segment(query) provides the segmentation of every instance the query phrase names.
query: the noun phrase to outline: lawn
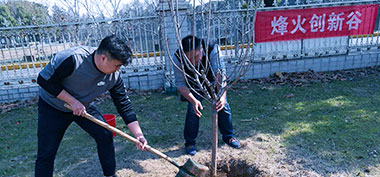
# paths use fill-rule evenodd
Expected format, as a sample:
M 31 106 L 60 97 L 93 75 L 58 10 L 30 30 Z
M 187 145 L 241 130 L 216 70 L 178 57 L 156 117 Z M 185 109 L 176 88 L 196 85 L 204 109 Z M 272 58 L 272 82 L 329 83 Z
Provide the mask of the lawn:
M 235 150 L 226 146 L 220 139 L 219 148 L 219 162 L 221 166 L 232 160 L 239 161 L 260 170 L 264 176 L 380 176 L 380 162 L 378 157 L 380 150 L 380 107 L 379 74 L 375 73 L 343 81 L 336 80 L 328 83 L 315 83 L 302 86 L 261 84 L 254 82 L 241 82 L 228 92 L 228 100 L 232 110 L 235 133 L 244 146 L 241 150 Z M 186 103 L 179 100 L 178 96 L 156 92 L 147 93 L 131 94 L 131 98 L 141 126 L 150 145 L 162 151 L 183 164 L 189 157 L 183 152 L 183 127 L 186 108 Z M 0 114 L 1 131 L 0 138 L 0 176 L 33 176 L 36 149 L 37 105 L 32 105 L 27 107 L 14 109 L 10 112 Z M 55 176 L 103 176 L 96 152 L 96 145 L 92 138 L 82 130 L 75 123 L 70 126 L 65 135 L 57 155 L 55 163 Z M 177 171 L 173 165 L 149 153 L 136 150 L 133 144 L 126 142 L 120 137 L 115 137 L 115 143 L 118 176 L 174 176 Z M 204 108 L 197 144 L 199 151 L 193 159 L 201 163 L 206 164 L 210 162 L 211 146 L 211 134 L 210 105 L 204 102 Z M 111 100 L 106 99 L 99 104 L 104 113 L 116 113 Z M 117 127 L 130 134 L 119 116 L 117 116 Z

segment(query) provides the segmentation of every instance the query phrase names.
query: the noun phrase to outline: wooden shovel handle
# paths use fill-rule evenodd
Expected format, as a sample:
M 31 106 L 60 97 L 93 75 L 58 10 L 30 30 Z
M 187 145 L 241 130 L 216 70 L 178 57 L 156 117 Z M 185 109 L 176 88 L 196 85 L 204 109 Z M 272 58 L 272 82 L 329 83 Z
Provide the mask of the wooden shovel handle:
M 91 115 L 87 113 L 86 114 L 84 117 L 97 124 L 117 134 L 131 142 L 136 143 L 134 144 L 140 143 L 140 141 L 133 137 L 114 127 L 102 121 L 97 119 Z M 172 159 L 158 150 L 151 147 L 152 146 L 146 145 L 145 149 L 154 154 L 166 160 L 174 165 L 178 168 L 180 168 L 180 165 Z M 69 105 L 65 103 L 64 106 L 69 109 L 72 110 L 70 106 L 71 105 Z

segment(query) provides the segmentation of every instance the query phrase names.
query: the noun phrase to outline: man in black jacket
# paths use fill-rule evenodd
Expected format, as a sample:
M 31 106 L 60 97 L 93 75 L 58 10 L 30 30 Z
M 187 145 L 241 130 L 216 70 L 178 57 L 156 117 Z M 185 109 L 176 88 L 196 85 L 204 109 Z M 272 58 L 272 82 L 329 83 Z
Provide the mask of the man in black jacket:
M 125 42 L 114 35 L 104 37 L 97 49 L 80 46 L 76 47 L 57 53 L 47 66 L 40 72 L 37 81 L 40 86 L 40 96 L 38 106 L 38 152 L 35 167 L 35 177 L 50 177 L 53 175 L 54 159 L 60 143 L 66 130 L 71 123 L 75 122 L 91 136 L 96 140 L 99 159 L 105 176 L 113 176 L 115 173 L 115 154 L 112 133 L 108 130 L 82 117 L 88 112 L 103 121 L 105 121 L 101 113 L 92 102 L 96 97 L 105 92 L 109 91 L 118 112 L 130 130 L 141 143 L 136 144 L 137 148 L 143 150 L 147 144 L 137 120 L 136 115 L 131 106 L 131 102 L 126 93 L 123 81 L 120 76 L 119 70 L 121 66 L 130 63 L 132 52 Z M 64 103 L 69 104 L 73 111 L 71 111 L 64 107 Z

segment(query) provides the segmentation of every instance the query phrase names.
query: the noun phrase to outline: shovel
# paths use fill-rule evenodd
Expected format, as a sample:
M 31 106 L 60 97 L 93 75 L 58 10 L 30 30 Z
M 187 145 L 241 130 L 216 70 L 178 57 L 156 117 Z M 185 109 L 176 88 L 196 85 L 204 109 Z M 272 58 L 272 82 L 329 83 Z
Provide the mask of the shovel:
M 201 176 L 205 176 L 209 170 L 208 167 L 207 167 L 192 160 L 191 158 L 187 160 L 187 162 L 182 166 L 171 158 L 166 155 L 158 150 L 151 147 L 152 146 L 146 145 L 145 149 L 150 152 L 164 159 L 169 162 L 173 165 L 177 167 L 179 171 L 176 176 L 177 177 L 186 177 Z M 91 115 L 87 113 L 84 117 L 93 122 L 117 134 L 131 142 L 135 143 L 140 143 L 140 141 L 118 129 L 109 125 L 109 124 L 97 119 Z M 65 107 L 71 110 L 71 108 L 68 104 L 64 104 Z

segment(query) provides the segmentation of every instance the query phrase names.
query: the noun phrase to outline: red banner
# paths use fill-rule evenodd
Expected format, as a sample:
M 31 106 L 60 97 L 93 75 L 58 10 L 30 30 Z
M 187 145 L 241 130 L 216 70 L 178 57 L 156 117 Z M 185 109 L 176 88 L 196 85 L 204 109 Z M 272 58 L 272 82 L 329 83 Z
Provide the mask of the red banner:
M 379 5 L 377 4 L 372 4 L 370 5 L 361 5 L 349 6 L 331 7 L 315 8 L 291 10 L 263 11 L 257 12 L 255 24 L 255 43 L 263 42 L 276 41 L 293 40 L 311 38 L 318 38 L 340 36 L 345 36 L 365 34 L 373 34 Z

